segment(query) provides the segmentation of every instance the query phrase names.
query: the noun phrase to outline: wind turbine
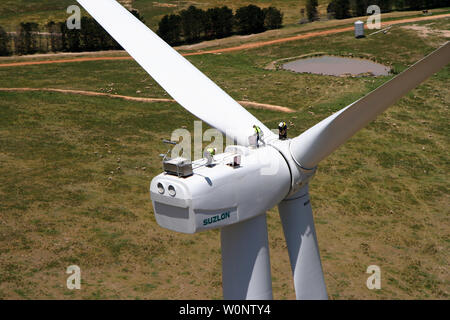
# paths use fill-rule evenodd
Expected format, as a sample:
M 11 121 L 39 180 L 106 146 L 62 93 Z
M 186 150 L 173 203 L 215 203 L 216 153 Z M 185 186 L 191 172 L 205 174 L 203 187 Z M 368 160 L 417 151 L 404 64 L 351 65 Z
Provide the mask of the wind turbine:
M 449 42 L 361 99 L 323 120 L 294 139 L 280 141 L 277 136 L 183 57 L 114 0 L 77 0 L 129 54 L 184 108 L 199 118 L 237 141 L 237 145 L 227 147 L 224 153 L 216 156 L 214 166 L 201 165 L 202 159 L 191 163 L 174 164 L 177 170 L 187 170 L 186 176 L 179 172 L 175 175 L 165 172 L 155 177 L 150 184 L 150 192 L 156 219 L 159 225 L 171 230 L 187 233 L 194 233 L 209 229 L 221 228 L 223 294 L 225 299 L 272 299 L 272 289 L 266 218 L 266 211 L 278 204 L 278 206 L 291 264 L 297 299 L 327 299 L 327 295 L 309 197 L 308 184 L 320 162 L 361 129 L 404 95 L 450 62 L 450 46 Z M 266 144 L 258 148 L 249 141 L 253 125 L 258 125 L 264 133 Z

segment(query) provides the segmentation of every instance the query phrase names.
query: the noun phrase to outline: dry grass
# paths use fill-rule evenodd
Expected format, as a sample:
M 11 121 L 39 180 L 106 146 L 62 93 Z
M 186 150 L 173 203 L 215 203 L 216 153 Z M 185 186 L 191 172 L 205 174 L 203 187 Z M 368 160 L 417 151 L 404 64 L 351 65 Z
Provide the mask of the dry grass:
M 175 104 L 161 103 L 150 104 L 99 97 L 72 96 L 47 92 L 13 93 L 0 92 L 0 298 L 5 299 L 21 298 L 68 299 L 138 299 L 221 298 L 221 277 L 219 232 L 210 231 L 194 235 L 177 234 L 160 228 L 155 222 L 148 192 L 150 179 L 161 171 L 158 154 L 166 151 L 160 140 L 168 137 L 174 129 L 185 126 L 192 131 L 195 118 Z M 450 279 L 448 271 L 449 233 L 448 148 L 449 136 L 448 119 L 450 67 L 446 68 L 404 98 L 322 163 L 311 185 L 311 196 L 328 291 L 331 299 L 448 299 Z M 271 128 L 283 119 L 294 122 L 289 134 L 295 135 L 384 82 L 389 78 L 338 78 L 263 69 L 271 61 L 320 51 L 330 54 L 364 56 L 392 66 L 399 71 L 429 52 L 445 39 L 437 33 L 425 41 L 412 31 L 398 28 L 386 35 L 382 34 L 356 41 L 350 33 L 225 54 L 193 57 L 188 58 L 236 99 L 248 99 L 286 106 L 298 111 L 289 115 L 267 110 L 250 110 Z M 28 87 L 104 91 L 111 89 L 121 95 L 135 95 L 138 89 L 143 97 L 168 97 L 133 61 L 110 62 L 106 61 L 0 69 L 0 87 Z M 274 208 L 268 215 L 274 295 L 277 299 L 294 299 L 287 253 L 277 212 Z M 80 265 L 82 272 L 82 290 L 74 291 L 66 290 L 66 267 L 72 264 Z M 378 264 L 382 271 L 382 290 L 370 291 L 365 287 L 367 265 Z M 438 29 L 448 30 L 448 19 L 433 26 Z

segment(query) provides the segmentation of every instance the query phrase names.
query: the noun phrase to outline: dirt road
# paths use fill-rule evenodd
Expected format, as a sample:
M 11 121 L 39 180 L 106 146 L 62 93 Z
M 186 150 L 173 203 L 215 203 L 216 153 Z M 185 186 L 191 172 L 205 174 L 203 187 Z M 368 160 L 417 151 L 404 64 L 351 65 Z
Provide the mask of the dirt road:
M 351 27 L 339 28 L 328 30 L 312 32 L 289 37 L 266 41 L 255 42 L 233 47 L 210 50 L 206 50 L 182 54 L 183 56 L 187 56 L 222 53 L 237 51 L 265 46 L 315 37 L 352 31 L 354 27 L 350 26 Z M 88 57 L 68 59 L 53 60 L 33 61 L 8 63 L 0 64 L 0 67 L 13 67 L 48 64 L 59 63 L 69 63 L 74 62 L 95 61 L 120 60 L 131 60 L 132 58 L 128 56 L 123 57 Z M 440 14 L 442 15 L 428 16 L 389 21 L 382 24 L 382 28 L 394 25 L 413 22 L 425 21 L 450 17 L 450 14 Z
M 172 99 L 160 98 L 135 97 L 119 95 L 97 92 L 65 89 L 43 88 L 0 88 L 0 92 L 33 92 L 37 91 L 46 92 L 55 92 L 67 94 L 73 94 L 89 96 L 100 96 L 105 97 L 116 98 L 131 101 L 151 103 L 152 102 L 166 102 L 175 103 L 176 101 Z M 285 107 L 274 105 L 260 103 L 248 101 L 238 101 L 239 104 L 246 107 L 258 109 L 264 109 L 282 112 L 287 113 L 291 113 L 295 112 L 295 110 Z

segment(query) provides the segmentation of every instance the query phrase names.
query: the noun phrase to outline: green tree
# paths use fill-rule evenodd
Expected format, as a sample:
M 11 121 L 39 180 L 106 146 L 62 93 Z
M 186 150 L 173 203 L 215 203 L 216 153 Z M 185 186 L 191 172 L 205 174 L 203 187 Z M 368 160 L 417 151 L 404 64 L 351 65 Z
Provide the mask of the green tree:
M 449 0 L 402 0 L 403 4 L 405 8 L 405 9 L 414 10 L 429 9 L 441 7 L 446 7 L 450 6 L 450 4 Z
M 318 1 L 316 0 L 307 0 L 306 5 L 306 14 L 309 21 L 313 21 L 317 20 L 318 16 L 317 5 L 318 7 Z
M 233 23 L 234 17 L 232 9 L 231 9 L 226 6 L 224 6 L 219 9 L 219 15 L 217 25 L 215 29 L 215 33 L 217 38 L 221 38 L 226 37 L 231 35 L 233 31 Z
M 180 11 L 182 33 L 186 42 L 192 43 L 201 39 L 201 35 L 205 33 L 205 13 L 203 10 L 199 9 L 194 6 L 191 6 L 187 9 Z
M 165 15 L 161 20 L 158 27 L 157 34 L 169 44 L 173 45 L 181 42 L 181 17 L 178 15 L 172 14 L 170 15 Z
M 2 27 L 0 25 L 0 56 L 6 56 L 10 55 L 9 44 L 9 39 L 8 35 Z
M 373 1 L 369 1 L 368 5 L 374 4 L 379 6 L 381 10 L 381 12 L 389 12 L 392 10 L 393 0 L 371 0 Z
M 332 14 L 336 19 L 342 19 L 349 18 L 350 16 L 350 1 L 348 0 L 333 0 L 329 5 L 327 9 L 328 13 Z
M 281 11 L 274 7 L 263 8 L 264 20 L 264 28 L 268 30 L 273 29 L 277 29 L 282 27 L 283 13 L 282 15 Z
M 26 22 L 28 23 L 20 23 L 19 31 L 17 37 L 17 46 L 18 54 L 22 55 L 31 54 L 37 53 L 39 49 L 38 42 L 39 31 L 39 27 L 37 23 Z
M 403 10 L 405 7 L 405 1 L 403 0 L 394 0 L 394 5 L 396 10 Z
M 96 27 L 96 23 L 91 17 L 83 16 L 81 20 L 81 25 L 82 27 L 80 31 L 80 50 L 85 51 L 95 51 L 101 49 L 101 41 L 100 36 Z
M 236 12 L 235 17 L 235 23 L 238 34 L 248 34 L 257 33 L 261 32 L 265 30 L 264 25 L 264 14 L 262 10 L 258 7 L 254 5 L 247 5 L 249 6 L 239 8 Z
M 61 22 L 60 21 L 59 26 L 61 32 L 62 44 L 62 50 L 66 52 L 80 52 L 82 48 L 81 43 L 81 34 L 80 30 L 76 29 L 68 29 L 66 24 L 65 22 Z
M 62 50 L 61 45 L 61 38 L 60 33 L 58 29 L 58 25 L 53 21 L 51 21 L 46 24 L 46 29 L 49 35 L 48 36 L 48 41 L 47 50 L 51 52 L 57 52 Z
M 142 16 L 138 10 L 134 9 L 133 8 L 130 12 L 137 18 L 142 22 L 145 24 L 145 20 L 143 16 Z
M 222 38 L 228 36 L 232 34 L 233 24 L 233 13 L 231 9 L 225 6 L 220 8 L 217 7 L 208 9 L 206 12 L 205 28 L 206 36 L 209 38 Z
M 86 51 L 93 51 L 108 50 L 117 48 L 118 46 L 114 39 L 109 35 L 97 21 L 90 17 L 83 17 L 81 21 L 82 28 L 80 31 L 80 42 L 81 50 Z
M 204 34 L 204 38 L 207 39 L 212 39 L 216 38 L 216 29 L 218 28 L 218 24 L 219 12 L 218 13 L 219 7 L 214 7 L 216 8 L 210 8 L 205 11 L 205 14 L 203 20 Z
M 410 10 L 419 10 L 424 8 L 425 6 L 425 1 L 423 0 L 405 0 L 405 6 Z
M 329 17 L 337 18 L 336 17 L 336 4 L 334 0 L 330 2 L 327 7 L 327 13 Z
M 353 0 L 351 4 L 351 9 L 353 17 L 354 16 L 365 16 L 367 13 L 367 9 L 369 5 L 368 2 L 370 1 L 366 0 Z
M 59 37 L 59 50 L 67 52 L 94 51 L 104 50 L 123 49 L 103 28 L 97 21 L 90 17 L 84 16 L 81 20 L 81 30 L 74 29 L 72 30 L 68 29 L 65 22 L 60 22 L 56 24 L 54 28 L 60 32 Z
M 61 51 L 67 51 L 67 46 L 68 48 L 67 41 L 67 32 L 68 30 L 65 22 L 58 22 L 56 25 L 56 29 L 60 32 L 61 38 L 60 36 L 61 44 Z

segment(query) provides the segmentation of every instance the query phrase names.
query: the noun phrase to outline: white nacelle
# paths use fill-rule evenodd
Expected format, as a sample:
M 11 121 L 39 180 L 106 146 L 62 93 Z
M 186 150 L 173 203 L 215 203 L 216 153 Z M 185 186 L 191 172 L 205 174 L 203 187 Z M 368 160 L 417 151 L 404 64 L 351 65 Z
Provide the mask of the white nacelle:
M 159 225 L 170 230 L 186 233 L 194 233 L 208 229 L 219 228 L 249 219 L 265 212 L 280 202 L 289 193 L 291 181 L 290 170 L 284 158 L 275 148 L 268 146 L 254 149 L 240 146 L 228 146 L 224 153 L 214 156 L 213 167 L 205 166 L 206 160 L 202 159 L 193 162 L 193 175 L 185 178 L 163 173 L 155 177 L 150 184 L 150 192 L 156 219 Z M 230 165 L 236 155 L 241 155 L 241 162 L 239 166 L 234 167 Z

